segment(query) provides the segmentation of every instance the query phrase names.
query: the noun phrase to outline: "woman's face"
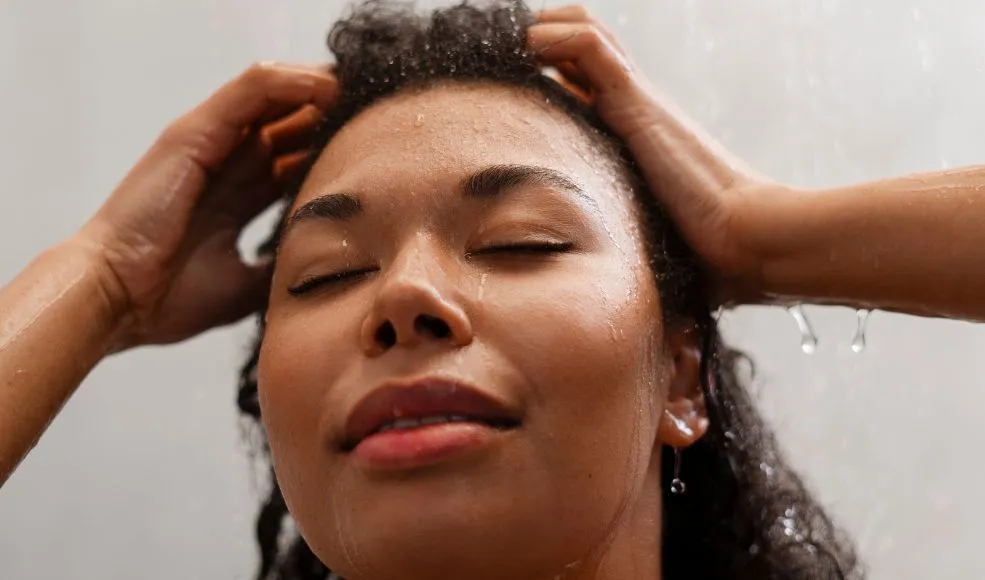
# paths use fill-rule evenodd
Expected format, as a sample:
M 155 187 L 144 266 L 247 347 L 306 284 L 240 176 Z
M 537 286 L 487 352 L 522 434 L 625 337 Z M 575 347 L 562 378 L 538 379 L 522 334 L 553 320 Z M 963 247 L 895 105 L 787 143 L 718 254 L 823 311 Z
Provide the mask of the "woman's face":
M 302 533 L 319 558 L 348 578 L 521 577 L 532 571 L 549 576 L 604 549 L 638 505 L 646 479 L 655 477 L 662 418 L 675 374 L 674 353 L 664 340 L 659 301 L 628 192 L 607 160 L 571 120 L 538 97 L 509 87 L 457 84 L 401 95 L 371 107 L 345 126 L 321 154 L 297 198 L 279 252 L 259 365 L 260 400 L 278 481 Z M 385 417 L 444 414 L 442 404 L 469 407 L 480 420 L 389 431 L 358 439 Z M 377 414 L 356 410 L 365 397 L 384 392 L 397 397 L 369 403 Z

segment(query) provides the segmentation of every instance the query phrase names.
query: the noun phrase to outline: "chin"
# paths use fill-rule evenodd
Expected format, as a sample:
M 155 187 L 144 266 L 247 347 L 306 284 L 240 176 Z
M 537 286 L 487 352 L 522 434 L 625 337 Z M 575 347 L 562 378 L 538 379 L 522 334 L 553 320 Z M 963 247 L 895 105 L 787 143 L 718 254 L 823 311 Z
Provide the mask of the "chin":
M 370 489 L 346 490 L 351 501 L 326 521 L 338 524 L 321 525 L 318 534 L 304 533 L 311 547 L 328 566 L 348 580 L 386 580 L 447 579 L 492 580 L 552 577 L 564 570 L 564 565 L 578 558 L 577 542 L 551 542 L 562 523 L 544 516 L 556 510 L 544 505 L 542 498 L 526 493 L 518 482 L 511 484 L 490 474 L 454 472 L 446 469 L 404 475 L 399 481 L 374 482 Z
M 512 580 L 552 578 L 563 570 L 565 564 L 571 561 L 559 554 L 554 556 L 542 549 L 529 549 L 541 545 L 542 541 L 518 530 L 507 522 L 476 521 L 467 513 L 424 514 L 419 509 L 416 516 L 390 517 L 388 527 L 367 530 L 351 535 L 345 545 L 335 545 L 329 552 L 318 554 L 332 569 L 348 580 L 433 580 L 437 579 L 500 580 L 507 578 Z

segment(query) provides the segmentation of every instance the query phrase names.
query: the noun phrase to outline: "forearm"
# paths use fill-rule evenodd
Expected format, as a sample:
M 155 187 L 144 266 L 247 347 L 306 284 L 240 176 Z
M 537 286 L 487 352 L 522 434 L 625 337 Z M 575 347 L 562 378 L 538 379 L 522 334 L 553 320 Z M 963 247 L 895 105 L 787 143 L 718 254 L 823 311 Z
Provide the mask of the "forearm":
M 106 291 L 106 281 L 90 251 L 73 243 L 64 243 L 43 253 L 12 281 L 0 290 L 0 486 L 8 478 L 82 380 L 111 348 L 118 317 Z
M 780 299 L 902 311 L 914 314 L 985 321 L 985 166 L 917 175 L 830 190 L 777 194 L 756 232 L 750 232 L 759 247 L 763 291 Z

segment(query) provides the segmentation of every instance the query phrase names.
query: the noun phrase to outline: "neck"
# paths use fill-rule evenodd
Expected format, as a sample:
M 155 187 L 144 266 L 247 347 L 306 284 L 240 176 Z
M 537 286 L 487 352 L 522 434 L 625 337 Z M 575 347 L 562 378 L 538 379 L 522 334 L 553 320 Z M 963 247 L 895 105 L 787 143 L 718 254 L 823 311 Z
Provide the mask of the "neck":
M 654 453 L 636 502 L 626 510 L 617 527 L 610 535 L 607 543 L 594 554 L 565 573 L 545 580 L 661 580 L 662 512 L 662 492 L 660 480 L 660 454 L 658 448 Z

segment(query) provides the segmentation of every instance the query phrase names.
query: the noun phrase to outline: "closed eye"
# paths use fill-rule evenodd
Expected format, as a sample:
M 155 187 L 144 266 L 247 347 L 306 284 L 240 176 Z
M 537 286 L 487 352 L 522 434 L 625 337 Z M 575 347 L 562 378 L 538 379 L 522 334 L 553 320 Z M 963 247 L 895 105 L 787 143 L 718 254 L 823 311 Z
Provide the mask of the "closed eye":
M 470 253 L 470 256 L 492 255 L 499 254 L 552 254 L 563 253 L 571 250 L 573 244 L 569 242 L 524 242 L 520 243 L 495 245 L 481 248 Z
M 295 286 L 288 288 L 288 293 L 294 296 L 301 296 L 320 288 L 337 285 L 347 282 L 352 282 L 375 271 L 379 268 L 373 267 L 353 270 L 349 270 L 323 275 L 318 275 L 307 277 Z
M 546 255 L 563 253 L 572 250 L 573 244 L 569 242 L 524 242 L 522 243 L 503 244 L 486 247 L 470 252 L 468 256 L 499 255 Z M 375 267 L 349 270 L 323 275 L 308 276 L 295 286 L 288 288 L 288 292 L 293 296 L 301 296 L 327 286 L 335 286 L 358 279 L 379 270 Z

